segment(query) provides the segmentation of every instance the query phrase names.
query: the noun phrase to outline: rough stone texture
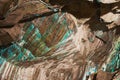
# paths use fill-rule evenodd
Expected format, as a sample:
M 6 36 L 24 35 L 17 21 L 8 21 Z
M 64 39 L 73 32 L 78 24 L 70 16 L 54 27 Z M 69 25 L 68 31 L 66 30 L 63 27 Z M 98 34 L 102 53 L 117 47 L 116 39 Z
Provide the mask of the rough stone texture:
M 120 57 L 119 59 L 120 53 L 120 36 L 119 38 L 120 32 L 120 25 L 119 20 L 120 22 L 118 15 L 114 15 L 110 13 L 106 15 L 103 16 L 103 19 L 107 22 L 115 21 L 113 23 L 107 24 L 98 20 L 97 19 L 93 17 L 87 20 L 83 23 L 78 19 L 72 15 L 68 13 L 62 13 L 65 15 L 61 15 L 61 13 L 58 13 L 53 15 L 39 18 L 36 19 L 29 23 L 33 23 L 35 27 L 33 28 L 35 29 L 31 30 L 30 29 L 34 27 L 32 26 L 26 23 L 24 26 L 23 31 L 26 32 L 23 36 L 22 40 L 26 42 L 18 42 L 17 45 L 20 48 L 21 52 L 24 52 L 22 57 L 21 58 L 21 53 L 20 54 L 19 49 L 16 49 L 12 48 L 13 52 L 7 48 L 8 52 L 8 54 L 6 50 L 4 53 L 4 49 L 0 49 L 0 55 L 4 55 L 0 57 L 0 80 L 87 80 L 88 77 L 89 79 L 90 80 L 119 80 L 120 78 L 119 74 L 120 64 Z M 13 31 L 19 32 L 19 31 L 18 27 L 16 31 L 16 27 L 13 27 L 11 31 L 8 31 L 13 37 L 19 34 L 14 32 L 14 34 L 11 32 Z M 43 53 L 42 55 L 40 50 L 45 46 L 47 46 L 50 50 L 44 54 Z M 36 58 L 28 60 L 26 57 L 29 55 L 28 52 L 32 52 L 33 56 Z M 70 30 L 72 30 L 72 33 L 66 37 L 65 33 Z M 8 57 L 9 53 L 13 54 L 12 53 L 14 52 L 15 56 L 12 56 L 12 58 Z M 40 23 L 43 19 L 44 23 Z M 33 31 L 32 32 L 28 34 L 27 32 L 31 32 L 29 31 Z M 25 49 L 29 50 L 25 52 L 26 51 L 23 49 Z M 20 55 L 20 57 L 19 57 L 15 55 Z M 39 35 L 41 33 L 42 37 Z M 38 42 L 34 41 L 37 40 Z M 50 29 L 48 28 L 51 27 Z M 42 45 L 37 45 L 40 44 Z M 26 58 L 25 60 L 23 59 Z

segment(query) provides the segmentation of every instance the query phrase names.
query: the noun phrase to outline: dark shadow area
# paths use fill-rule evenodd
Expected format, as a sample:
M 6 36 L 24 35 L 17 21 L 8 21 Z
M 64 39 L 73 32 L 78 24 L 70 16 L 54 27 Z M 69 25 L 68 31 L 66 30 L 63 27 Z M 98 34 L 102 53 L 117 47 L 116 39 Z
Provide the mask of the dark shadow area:
M 80 19 L 81 18 L 89 18 L 93 16 L 96 12 L 98 10 L 98 6 L 99 7 L 101 11 L 101 15 L 99 16 L 101 16 L 108 13 L 109 12 L 113 12 L 114 14 L 119 12 L 116 12 L 116 9 L 113 9 L 115 6 L 119 8 L 117 9 L 120 9 L 120 2 L 111 3 L 107 4 L 109 3 L 103 3 L 99 2 L 99 4 L 95 2 L 94 4 L 92 1 L 84 0 L 70 0 L 72 1 L 66 0 L 50 0 L 49 3 L 53 5 L 59 5 L 63 6 L 62 11 L 63 12 L 67 12 L 73 14 L 76 18 Z

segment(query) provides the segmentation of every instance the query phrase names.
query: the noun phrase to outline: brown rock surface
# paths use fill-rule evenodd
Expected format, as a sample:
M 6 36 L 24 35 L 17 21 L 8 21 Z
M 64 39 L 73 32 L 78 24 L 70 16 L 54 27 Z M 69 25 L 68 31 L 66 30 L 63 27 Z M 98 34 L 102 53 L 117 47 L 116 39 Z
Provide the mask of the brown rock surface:
M 73 34 L 68 37 L 64 44 L 56 48 L 57 47 L 52 47 L 52 48 L 47 54 L 40 56 L 42 57 L 37 57 L 32 61 L 28 61 L 12 63 L 9 61 L 4 61 L 0 66 L 0 80 L 85 80 L 85 78 L 88 71 L 89 73 L 89 68 L 91 68 L 97 65 L 97 67 L 98 71 L 91 75 L 90 76 L 91 80 L 109 80 L 114 79 L 112 78 L 119 79 L 120 78 L 119 74 L 114 76 L 113 73 L 100 70 L 101 69 L 102 69 L 103 64 L 107 63 L 107 61 L 111 55 L 114 48 L 115 47 L 114 42 L 116 42 L 120 37 L 120 27 L 118 15 L 110 14 L 109 14 L 102 16 L 105 20 L 107 22 L 115 21 L 112 23 L 108 24 L 104 22 L 97 20 L 96 16 L 95 16 L 91 18 L 90 17 L 94 15 L 93 13 L 95 13 L 95 10 L 93 7 L 89 6 L 88 7 L 86 3 L 81 4 L 80 6 L 86 5 L 85 6 L 83 6 L 87 8 L 82 8 L 78 7 L 79 5 L 79 1 L 75 0 L 69 4 L 66 8 L 67 9 L 68 9 L 75 13 L 75 15 L 79 16 L 80 18 L 78 19 L 72 15 L 68 13 L 64 13 L 67 15 L 62 19 L 68 19 L 69 24 L 68 27 L 73 30 Z M 16 24 L 13 28 L 5 29 L 0 29 L 0 43 L 1 45 L 5 45 L 13 41 L 18 39 L 19 34 L 21 33 L 21 29 L 23 25 L 24 24 Z M 52 29 L 54 30 L 45 40 L 47 45 L 50 47 L 57 44 L 61 38 L 61 35 L 63 38 L 64 25 L 63 27 L 59 32 L 59 37 L 53 37 L 57 34 L 57 29 Z M 44 34 L 51 23 L 54 23 L 51 21 L 47 23 L 50 23 L 46 25 L 47 22 L 42 24 L 40 27 L 38 23 L 37 25 L 39 18 L 32 21 L 32 22 L 37 24 L 34 25 L 40 30 L 42 34 Z M 89 18 L 91 19 L 89 19 L 83 23 L 79 20 L 82 17 L 80 16 Z M 23 15 L 27 15 L 27 12 L 29 13 L 29 8 L 31 8 L 32 7 L 29 7 L 25 9 L 28 11 Z M 29 48 L 30 44 L 28 44 L 25 48 L 30 50 Z M 37 47 L 36 46 L 32 46 L 31 50 L 32 49 Z M 36 51 L 30 51 L 35 54 L 36 54 Z M 46 19 L 51 19 L 48 15 Z M 94 11 L 94 12 L 89 12 L 88 10 Z M 23 18 L 20 17 L 18 21 Z M 108 9 L 108 7 L 106 8 L 102 7 L 105 9 Z M 84 9 L 86 9 L 82 12 L 80 12 Z M 30 13 L 32 14 L 32 12 L 30 9 Z M 56 26 L 60 26 L 62 24 L 60 24 Z M 120 6 L 118 3 L 116 5 Z M 73 5 L 73 4 L 77 4 L 78 5 Z M 36 7 L 32 8 L 33 10 Z M 55 27 L 55 24 L 54 26 L 51 27 Z M 60 3 L 63 4 L 63 2 Z M 90 15 L 87 14 L 91 13 L 90 14 Z M 62 0 L 57 0 L 60 1 Z M 108 10 L 107 13 L 109 12 Z

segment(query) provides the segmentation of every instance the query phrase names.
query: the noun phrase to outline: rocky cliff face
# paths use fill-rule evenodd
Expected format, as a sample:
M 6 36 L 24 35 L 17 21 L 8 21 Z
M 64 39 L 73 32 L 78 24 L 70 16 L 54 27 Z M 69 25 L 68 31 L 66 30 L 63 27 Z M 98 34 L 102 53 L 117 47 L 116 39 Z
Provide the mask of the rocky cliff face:
M 49 15 L 37 18 L 31 21 L 25 22 L 23 23 L 25 24 L 16 24 L 21 26 L 20 28 L 14 27 L 9 31 L 14 38 L 14 34 L 21 34 L 19 40 L 14 42 L 9 46 L 7 47 L 3 47 L 3 45 L 0 49 L 0 80 L 119 80 L 120 78 L 120 45 L 120 36 L 119 38 L 120 31 L 120 22 L 119 13 L 116 14 L 107 12 L 109 13 L 105 14 L 100 17 L 104 19 L 102 22 L 93 17 L 92 18 L 88 17 L 87 19 L 76 18 L 75 14 L 71 14 L 67 12 L 60 12 Z M 1 29 L 2 32 L 5 29 Z M 105 1 L 108 2 L 107 0 Z

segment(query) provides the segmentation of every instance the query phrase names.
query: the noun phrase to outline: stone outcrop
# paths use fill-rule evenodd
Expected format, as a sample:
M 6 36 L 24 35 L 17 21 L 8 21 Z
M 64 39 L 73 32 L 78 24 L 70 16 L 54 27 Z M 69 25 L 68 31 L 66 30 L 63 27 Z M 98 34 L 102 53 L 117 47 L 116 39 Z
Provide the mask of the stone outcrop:
M 11 35 L 14 42 L 10 45 L 6 47 L 1 46 L 0 51 L 0 80 L 119 80 L 120 78 L 120 52 L 120 20 L 119 13 L 115 14 L 107 12 L 109 13 L 107 15 L 99 16 L 105 20 L 103 21 L 98 20 L 96 16 L 88 17 L 86 21 L 86 19 L 77 18 L 73 15 L 67 12 L 59 12 L 46 16 L 42 16 L 38 18 L 36 18 L 30 21 L 22 23 L 18 23 L 12 28 L 8 29 L 9 35 Z M 19 39 L 15 37 L 17 36 L 20 35 Z M 3 29 L 2 28 L 1 32 L 5 30 Z

